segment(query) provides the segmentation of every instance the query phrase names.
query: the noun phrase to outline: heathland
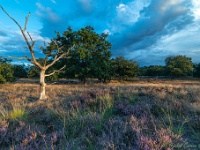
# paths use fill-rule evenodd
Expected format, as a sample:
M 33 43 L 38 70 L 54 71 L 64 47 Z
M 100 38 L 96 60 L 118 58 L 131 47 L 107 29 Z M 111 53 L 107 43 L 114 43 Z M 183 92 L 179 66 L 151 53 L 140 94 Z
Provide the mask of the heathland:
M 153 149 L 157 150 L 164 149 L 200 149 L 200 112 L 200 80 L 156 80 L 141 80 L 130 82 L 118 82 L 112 81 L 108 84 L 92 83 L 81 84 L 77 83 L 60 83 L 48 84 L 46 88 L 48 99 L 44 100 L 38 100 L 39 90 L 39 84 L 30 81 L 22 82 L 23 80 L 13 83 L 4 84 L 0 85 L 0 149 L 66 149 L 97 149 L 112 150 Z

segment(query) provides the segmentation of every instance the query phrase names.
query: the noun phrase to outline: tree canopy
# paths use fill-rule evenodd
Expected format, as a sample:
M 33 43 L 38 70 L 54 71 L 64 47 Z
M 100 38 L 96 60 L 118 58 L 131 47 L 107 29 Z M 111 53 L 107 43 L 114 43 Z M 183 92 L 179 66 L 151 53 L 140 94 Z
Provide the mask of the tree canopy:
M 147 66 L 140 68 L 140 75 L 145 76 L 165 76 L 166 74 L 166 70 L 165 66 L 159 66 L 155 65 L 155 66 L 152 65 L 150 66 L 147 67 Z
M 194 76 L 196 77 L 200 77 L 200 63 L 198 64 L 194 64 Z
M 66 77 L 77 78 L 84 82 L 86 81 L 86 78 L 93 77 L 98 78 L 99 80 L 104 82 L 110 78 L 110 66 L 111 53 L 110 51 L 111 47 L 111 43 L 107 41 L 107 39 L 108 35 L 103 33 L 99 34 L 95 32 L 93 27 L 89 26 L 84 27 L 86 28 L 81 28 L 81 29 L 77 31 L 73 31 L 70 27 L 63 33 L 63 35 L 58 34 L 56 38 L 57 43 L 61 43 L 64 45 L 68 46 L 72 44 L 76 45 L 73 48 L 70 52 L 67 58 L 63 58 L 60 62 L 59 65 L 64 64 L 67 66 L 65 70 L 65 75 Z
M 14 70 L 13 66 L 9 63 L 11 61 L 5 58 L 0 57 L 0 83 L 2 83 L 11 82 L 15 80 L 14 74 Z
M 115 75 L 115 77 L 120 77 L 118 78 L 122 79 L 126 78 L 127 80 L 127 77 L 133 77 L 138 75 L 139 73 L 139 66 L 136 61 L 128 60 L 127 61 L 124 57 L 120 56 L 120 57 L 115 58 L 117 59 L 112 59 L 112 65 Z
M 191 76 L 193 73 L 193 65 L 191 59 L 191 58 L 185 56 L 179 55 L 177 56 L 171 56 L 166 58 L 165 60 L 167 72 L 169 76 L 173 76 L 177 77 L 184 76 Z

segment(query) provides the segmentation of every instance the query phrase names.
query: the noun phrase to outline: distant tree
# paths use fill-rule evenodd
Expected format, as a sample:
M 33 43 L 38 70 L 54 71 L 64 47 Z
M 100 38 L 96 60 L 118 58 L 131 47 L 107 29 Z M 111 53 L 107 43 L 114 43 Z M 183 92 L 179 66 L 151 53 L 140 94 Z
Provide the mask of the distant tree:
M 140 75 L 143 76 L 165 76 L 166 75 L 165 66 L 160 66 L 154 65 L 156 66 L 151 66 L 145 67 L 147 66 L 140 68 Z
M 46 87 L 45 78 L 54 74 L 57 72 L 58 72 L 64 68 L 65 67 L 62 67 L 58 70 L 54 70 L 50 73 L 47 74 L 46 71 L 51 67 L 58 61 L 62 58 L 66 56 L 73 47 L 73 45 L 62 45 L 62 43 L 57 43 L 55 39 L 52 39 L 50 43 L 44 48 L 42 48 L 43 52 L 44 53 L 46 57 L 43 59 L 42 63 L 38 62 L 35 56 L 34 48 L 35 42 L 32 38 L 28 31 L 27 33 L 26 31 L 27 25 L 30 15 L 30 12 L 26 18 L 24 28 L 22 28 L 18 22 L 12 17 L 8 14 L 2 6 L 0 6 L 0 7 L 4 12 L 19 28 L 21 32 L 28 47 L 28 49 L 31 55 L 31 59 L 27 56 L 26 55 L 26 59 L 34 65 L 38 67 L 40 71 L 40 94 L 39 99 L 47 99 L 47 97 L 45 91 L 46 91 L 45 88 Z M 52 61 L 49 61 L 50 60 Z
M 112 65 L 115 75 L 115 77 L 119 77 L 121 79 L 127 79 L 127 77 L 131 77 L 138 76 L 139 74 L 139 67 L 136 61 L 128 60 L 127 61 L 124 57 L 120 56 L 121 57 L 117 57 L 117 58 L 112 60 Z
M 0 63 L 2 64 L 6 64 L 11 62 L 11 60 L 6 58 L 3 58 L 1 55 L 0 58 Z
M 27 76 L 30 78 L 39 78 L 40 74 L 40 71 L 38 67 L 36 66 L 29 66 L 28 72 Z
M 14 72 L 14 76 L 18 78 L 27 78 L 27 73 L 26 69 L 24 65 L 15 65 L 13 66 Z
M 15 79 L 14 74 L 14 70 L 12 65 L 8 63 L 11 61 L 6 61 L 8 60 L 1 57 L 0 58 L 0 83 L 13 82 Z
M 6 83 L 6 79 L 0 74 L 0 84 L 2 84 Z
M 166 65 L 167 73 L 169 76 L 173 76 L 177 77 L 184 76 L 191 76 L 193 73 L 193 65 L 191 60 L 192 59 L 185 56 L 179 55 L 177 56 L 171 56 L 166 58 L 165 61 Z
M 195 64 L 194 67 L 194 76 L 196 77 L 200 77 L 200 62 L 199 64 Z

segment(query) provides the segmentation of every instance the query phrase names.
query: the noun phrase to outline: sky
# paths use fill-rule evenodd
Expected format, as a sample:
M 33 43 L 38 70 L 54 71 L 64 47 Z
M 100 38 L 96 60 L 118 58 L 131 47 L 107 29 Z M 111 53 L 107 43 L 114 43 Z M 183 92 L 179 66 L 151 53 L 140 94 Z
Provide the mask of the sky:
M 25 18 L 30 11 L 31 15 L 27 27 L 27 31 L 29 31 L 32 37 L 36 42 L 35 50 L 38 58 L 42 56 L 41 50 L 38 48 L 43 45 L 43 41 L 48 41 L 56 36 L 55 31 L 61 32 L 65 31 L 69 25 L 75 31 L 89 25 L 94 27 L 95 31 L 100 34 L 104 32 L 109 34 L 108 41 L 111 42 L 112 46 L 111 52 L 113 57 L 123 56 L 127 59 L 131 59 L 138 62 L 140 66 L 159 65 L 165 65 L 164 59 L 169 56 L 184 55 L 191 58 L 194 63 L 200 63 L 200 0 L 27 0 L 1 0 L 0 5 L 23 27 L 25 22 Z M 14 62 L 25 62 L 19 58 L 30 54 L 21 34 L 19 29 L 14 22 L 9 19 L 4 12 L 0 8 L 0 56 L 12 58 L 15 57 Z

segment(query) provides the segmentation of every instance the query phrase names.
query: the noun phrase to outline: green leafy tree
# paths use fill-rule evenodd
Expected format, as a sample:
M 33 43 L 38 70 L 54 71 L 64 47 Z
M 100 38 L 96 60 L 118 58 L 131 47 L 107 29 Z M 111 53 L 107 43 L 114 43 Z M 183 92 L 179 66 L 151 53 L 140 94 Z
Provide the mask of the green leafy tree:
M 15 79 L 14 74 L 14 70 L 12 65 L 7 62 L 11 62 L 6 60 L 8 59 L 5 59 L 1 57 L 0 58 L 0 83 L 13 82 Z
M 127 79 L 128 77 L 132 77 L 140 75 L 139 74 L 139 67 L 136 61 L 128 60 L 127 61 L 124 57 L 120 56 L 121 57 L 117 57 L 117 58 L 112 60 L 112 64 L 115 75 L 115 77 L 119 77 L 119 79 Z
M 0 74 L 0 84 L 2 84 L 6 83 L 6 79 Z
M 143 76 L 165 76 L 166 74 L 166 70 L 165 66 L 150 66 L 146 67 L 147 66 L 140 68 L 140 75 Z
M 165 61 L 166 65 L 167 73 L 169 76 L 181 77 L 182 76 L 191 76 L 193 73 L 193 65 L 191 60 L 192 59 L 185 56 L 179 55 L 177 56 L 173 56 L 167 57 Z
M 14 72 L 14 76 L 18 78 L 27 78 L 27 72 L 24 65 L 15 65 L 13 66 Z
M 105 82 L 110 81 L 111 77 L 111 53 L 110 51 L 111 47 L 111 43 L 106 40 L 108 36 L 108 35 L 103 33 L 102 35 L 95 33 L 93 28 L 91 28 L 91 30 L 88 30 L 89 31 L 88 34 L 91 34 L 91 38 L 93 38 L 93 41 L 88 48 L 90 49 L 90 55 L 88 61 L 90 69 L 90 76 L 94 77 L 99 79 L 100 82 Z M 87 27 L 85 28 L 87 29 Z M 89 28 L 90 29 L 90 26 Z M 86 48 L 87 50 L 87 47 Z
M 40 71 L 38 67 L 36 66 L 29 66 L 28 73 L 28 77 L 31 78 L 39 78 L 40 74 Z
M 68 58 L 64 58 L 60 63 L 64 63 L 67 65 L 66 70 L 66 77 L 77 78 L 81 80 L 79 81 L 86 82 L 86 78 L 90 77 L 94 77 L 99 79 L 100 81 L 105 82 L 110 79 L 110 74 L 109 70 L 110 64 L 110 58 L 111 54 L 110 51 L 111 45 L 106 39 L 108 35 L 104 34 L 98 34 L 95 32 L 93 27 L 89 26 L 86 27 L 81 29 L 76 32 L 74 31 L 69 27 L 67 31 L 63 33 L 63 37 L 57 37 L 57 41 L 60 43 L 68 45 L 69 43 L 65 40 L 70 38 L 71 42 L 71 43 L 75 43 L 76 46 L 75 46 L 73 50 L 71 50 Z
M 200 62 L 199 64 L 195 64 L 194 67 L 194 76 L 196 77 L 200 77 Z

